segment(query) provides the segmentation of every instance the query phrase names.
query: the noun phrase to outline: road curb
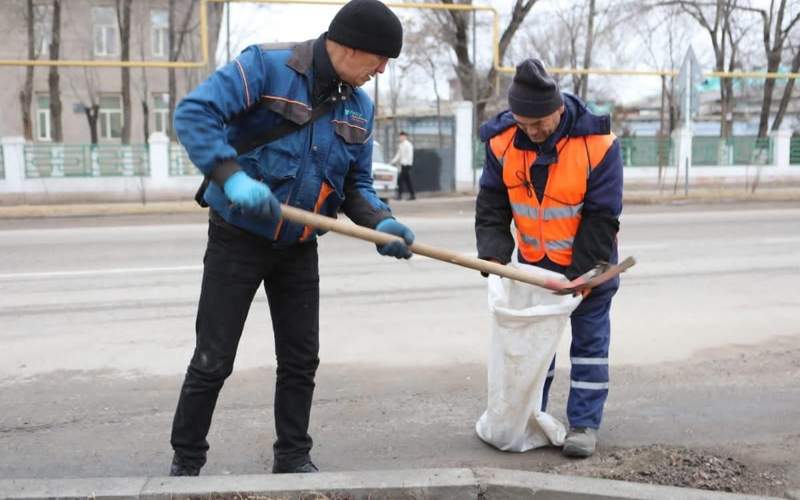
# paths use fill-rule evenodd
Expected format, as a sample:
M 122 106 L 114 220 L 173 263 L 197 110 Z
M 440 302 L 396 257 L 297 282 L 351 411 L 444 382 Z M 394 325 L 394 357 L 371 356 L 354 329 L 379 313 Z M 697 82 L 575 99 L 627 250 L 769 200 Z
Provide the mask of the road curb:
M 768 499 L 763 497 L 599 479 L 492 468 L 451 468 L 390 471 L 347 472 L 283 475 L 205 476 L 194 478 L 158 478 L 26 479 L 0 480 L 0 500 L 29 500 L 90 498 L 100 500 L 187 500 L 201 498 L 248 500 L 291 499 L 343 500 L 348 499 L 440 499 L 444 500 L 471 499 L 604 500 L 620 499 L 685 500 Z

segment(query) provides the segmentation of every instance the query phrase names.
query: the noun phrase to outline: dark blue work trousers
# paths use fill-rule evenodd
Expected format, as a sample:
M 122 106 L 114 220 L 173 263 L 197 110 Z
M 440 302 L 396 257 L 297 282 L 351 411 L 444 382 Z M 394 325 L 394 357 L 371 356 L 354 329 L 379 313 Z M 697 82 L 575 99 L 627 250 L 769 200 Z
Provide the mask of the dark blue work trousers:
M 570 317 L 572 334 L 570 353 L 571 366 L 569 395 L 567 405 L 567 416 L 570 428 L 585 427 L 596 429 L 600 427 L 603 411 L 609 388 L 609 374 L 608 361 L 610 338 L 610 320 L 609 316 L 612 299 L 619 286 L 618 277 L 594 289 L 573 312 Z M 554 375 L 555 357 L 552 361 L 544 386 L 542 405 L 543 412 L 546 408 L 550 388 Z
M 183 383 L 173 423 L 171 442 L 178 458 L 184 462 L 198 467 L 204 465 L 208 448 L 207 437 L 218 395 L 226 378 L 231 374 L 238 345 L 251 303 L 262 282 L 267 295 L 273 328 L 277 363 L 274 412 L 277 439 L 273 447 L 275 460 L 285 467 L 293 467 L 308 462 L 312 441 L 308 433 L 315 374 L 319 361 L 319 281 L 317 247 L 316 241 L 280 248 L 269 241 L 231 226 L 212 213 L 204 262 L 204 270 L 196 324 L 196 346 Z

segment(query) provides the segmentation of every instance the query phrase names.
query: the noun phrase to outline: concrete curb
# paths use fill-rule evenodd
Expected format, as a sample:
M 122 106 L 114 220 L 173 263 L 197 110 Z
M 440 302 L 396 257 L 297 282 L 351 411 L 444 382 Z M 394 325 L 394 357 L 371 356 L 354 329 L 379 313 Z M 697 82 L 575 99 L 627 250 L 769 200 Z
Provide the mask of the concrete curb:
M 770 497 L 753 496 L 598 479 L 489 468 L 429 469 L 390 471 L 347 472 L 289 475 L 206 476 L 195 478 L 117 478 L 73 479 L 22 479 L 0 480 L 0 500 L 26 500 L 91 498 L 101 500 L 169 500 L 205 498 L 247 500 L 292 499 L 345 500 L 354 499 L 479 499 L 598 500 L 627 499 L 670 500 L 703 500 L 765 499 Z

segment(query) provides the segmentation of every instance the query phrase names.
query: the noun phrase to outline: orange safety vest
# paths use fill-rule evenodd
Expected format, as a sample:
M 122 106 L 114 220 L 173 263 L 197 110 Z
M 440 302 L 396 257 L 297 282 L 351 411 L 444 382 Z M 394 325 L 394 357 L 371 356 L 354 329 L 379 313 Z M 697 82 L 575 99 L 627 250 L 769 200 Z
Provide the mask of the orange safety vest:
M 519 251 L 527 262 L 536 263 L 545 257 L 562 266 L 569 266 L 572 261 L 573 244 L 581 219 L 581 213 L 590 173 L 602 160 L 615 139 L 614 133 L 563 138 L 557 142 L 558 162 L 547 166 L 549 170 L 543 199 L 540 205 L 531 180 L 530 168 L 537 156 L 534 151 L 518 149 L 514 145 L 514 137 L 518 128 L 514 125 L 491 139 L 489 144 L 493 153 L 502 167 L 504 183 L 507 189 L 516 228 L 516 238 Z

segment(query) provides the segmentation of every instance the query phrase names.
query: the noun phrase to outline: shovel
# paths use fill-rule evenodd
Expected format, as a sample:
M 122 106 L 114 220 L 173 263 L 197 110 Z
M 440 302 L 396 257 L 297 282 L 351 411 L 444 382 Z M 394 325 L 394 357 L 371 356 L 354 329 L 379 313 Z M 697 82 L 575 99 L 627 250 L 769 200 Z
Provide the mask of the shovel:
M 599 266 L 572 281 L 542 278 L 513 267 L 471 257 L 421 243 L 415 243 L 407 247 L 413 253 L 482 272 L 496 275 L 550 290 L 559 295 L 576 294 L 589 290 L 618 275 L 635 264 L 634 257 L 628 257 L 619 264 Z M 306 225 L 382 245 L 397 241 L 404 241 L 400 237 L 343 221 L 282 204 L 281 209 L 281 217 L 297 224 Z

